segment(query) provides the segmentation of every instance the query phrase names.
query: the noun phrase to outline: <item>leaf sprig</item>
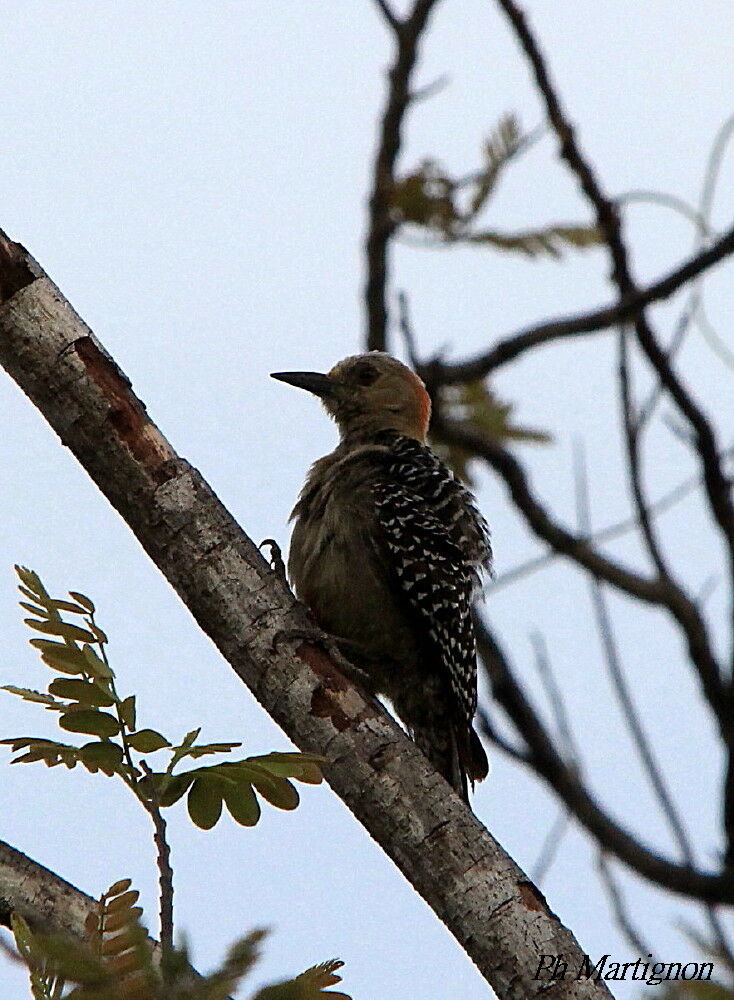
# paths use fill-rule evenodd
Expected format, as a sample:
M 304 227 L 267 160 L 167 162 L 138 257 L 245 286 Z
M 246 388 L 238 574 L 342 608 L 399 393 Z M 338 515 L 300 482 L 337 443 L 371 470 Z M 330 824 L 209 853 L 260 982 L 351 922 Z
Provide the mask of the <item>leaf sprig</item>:
M 478 218 L 489 202 L 506 167 L 533 143 L 535 135 L 523 133 L 515 116 L 510 114 L 501 119 L 484 144 L 482 167 L 466 177 L 454 177 L 447 173 L 435 159 L 426 159 L 413 171 L 395 182 L 391 195 L 391 218 L 395 226 L 412 225 L 420 227 L 430 235 L 429 245 L 462 243 L 489 246 L 501 251 L 520 253 L 529 257 L 545 256 L 559 259 L 567 248 L 583 249 L 598 245 L 601 241 L 598 226 L 583 224 L 556 224 L 525 231 L 505 232 L 494 229 L 478 228 Z
M 186 947 L 175 949 L 160 962 L 156 957 L 154 944 L 141 920 L 143 912 L 130 879 L 123 879 L 111 885 L 85 919 L 85 939 L 79 940 L 60 935 L 33 931 L 20 915 L 12 914 L 11 923 L 19 955 L 29 968 L 33 1000 L 138 1000 L 227 1000 L 259 959 L 259 947 L 267 932 L 256 929 L 230 946 L 221 966 L 204 977 L 193 973 Z M 324 992 L 342 980 L 336 973 L 343 965 L 342 961 L 332 960 L 310 968 L 296 977 L 259 990 L 254 1000 L 351 1000 L 345 993 Z
M 283 810 L 296 809 L 300 796 L 292 781 L 316 785 L 322 781 L 321 756 L 295 752 L 273 753 L 176 771 L 180 762 L 217 754 L 228 754 L 242 745 L 238 742 L 199 743 L 200 728 L 190 731 L 177 745 L 154 728 L 137 728 L 136 696 L 120 696 L 106 651 L 108 637 L 95 621 L 95 604 L 85 595 L 72 590 L 68 600 L 53 599 L 35 571 L 16 566 L 23 609 L 33 615 L 23 620 L 37 634 L 29 643 L 39 651 L 42 661 L 56 673 L 45 693 L 9 684 L 2 689 L 57 714 L 61 730 L 96 738 L 79 745 L 29 735 L 0 740 L 17 754 L 12 763 L 44 762 L 48 767 L 81 765 L 91 772 L 120 777 L 147 806 L 152 798 L 159 807 L 171 807 L 186 794 L 189 816 L 198 827 L 210 830 L 220 819 L 224 806 L 237 824 L 254 827 L 261 815 L 260 798 Z M 158 771 L 151 768 L 145 758 L 160 751 L 169 753 L 168 764 Z

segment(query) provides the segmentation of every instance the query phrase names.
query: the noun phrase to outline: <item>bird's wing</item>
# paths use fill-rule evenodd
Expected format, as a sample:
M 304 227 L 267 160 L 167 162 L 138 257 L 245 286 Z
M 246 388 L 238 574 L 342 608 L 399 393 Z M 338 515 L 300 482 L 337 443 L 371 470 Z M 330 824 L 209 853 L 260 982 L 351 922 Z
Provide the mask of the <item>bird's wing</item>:
M 427 646 L 433 646 L 440 664 L 446 671 L 458 718 L 470 728 L 476 708 L 476 653 L 471 611 L 471 603 L 476 581 L 476 571 L 450 536 L 445 525 L 423 496 L 411 490 L 390 475 L 384 475 L 373 488 L 378 521 L 389 556 L 395 586 L 404 598 L 416 622 L 425 633 Z

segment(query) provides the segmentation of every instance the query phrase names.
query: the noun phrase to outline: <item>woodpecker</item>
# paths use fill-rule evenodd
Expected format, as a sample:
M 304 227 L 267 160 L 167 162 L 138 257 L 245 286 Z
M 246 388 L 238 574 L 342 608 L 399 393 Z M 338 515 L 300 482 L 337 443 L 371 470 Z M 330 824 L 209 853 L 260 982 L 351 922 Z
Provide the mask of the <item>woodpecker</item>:
M 387 697 L 418 746 L 461 796 L 468 802 L 468 784 L 486 777 L 489 763 L 472 724 L 477 704 L 476 651 L 471 606 L 483 569 L 489 569 L 491 554 L 488 528 L 471 494 L 425 444 L 432 403 L 421 379 L 403 364 L 385 353 L 372 352 L 343 359 L 326 374 L 311 372 L 273 373 L 273 378 L 316 394 L 339 426 L 340 442 L 332 453 L 314 462 L 290 519 L 295 521 L 287 569 L 297 595 L 310 609 L 320 627 L 332 634 L 373 694 Z

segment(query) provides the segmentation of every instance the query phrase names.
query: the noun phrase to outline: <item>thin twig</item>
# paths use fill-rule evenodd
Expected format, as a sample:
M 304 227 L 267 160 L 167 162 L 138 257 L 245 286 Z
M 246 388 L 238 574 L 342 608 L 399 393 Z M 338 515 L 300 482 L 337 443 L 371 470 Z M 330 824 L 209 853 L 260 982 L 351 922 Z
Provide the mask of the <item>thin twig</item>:
M 563 838 L 570 825 L 570 811 L 566 809 L 559 812 L 556 818 L 547 832 L 535 863 L 530 870 L 533 881 L 540 887 L 545 880 L 555 860 Z
M 408 358 L 412 367 L 417 371 L 420 365 L 417 353 L 416 341 L 411 321 L 407 296 L 402 289 L 398 294 L 399 322 L 401 334 L 405 343 Z
M 530 749 L 529 766 L 548 784 L 581 824 L 603 848 L 653 883 L 692 898 L 716 903 L 724 901 L 718 893 L 734 897 L 734 880 L 728 871 L 716 876 L 710 876 L 688 866 L 675 863 L 646 848 L 638 839 L 605 812 L 583 783 L 577 769 L 564 760 L 517 680 L 506 654 L 485 622 L 477 619 L 476 628 L 478 650 L 490 681 L 494 698 L 502 707 Z M 713 892 L 712 879 L 718 888 Z
M 396 32 L 400 29 L 400 22 L 389 6 L 386 0 L 374 0 L 374 1 L 391 29 Z
M 615 202 L 619 206 L 637 203 L 656 205 L 670 209 L 689 220 L 697 229 L 700 234 L 705 237 L 711 236 L 708 220 L 698 211 L 688 204 L 684 199 L 666 192 L 641 189 L 634 189 L 616 197 Z
M 630 944 L 635 954 L 641 956 L 646 955 L 652 958 L 653 952 L 629 917 L 621 891 L 612 875 L 611 868 L 603 851 L 599 851 L 597 858 L 597 868 L 602 882 L 606 889 L 610 904 L 618 926 Z
M 559 558 L 559 554 L 554 551 L 531 558 L 496 576 L 485 587 L 486 593 L 492 593 L 549 566 Z M 658 516 L 675 506 L 694 490 L 702 484 L 701 476 L 697 474 L 686 479 L 648 506 L 648 514 Z M 598 543 L 605 542 L 621 537 L 639 527 L 639 515 L 633 515 L 597 531 L 585 540 L 597 547 Z
M 564 753 L 570 763 L 580 775 L 581 766 L 579 750 L 574 737 L 564 699 L 552 668 L 545 640 L 540 632 L 531 633 L 530 639 L 535 655 L 535 665 L 546 693 Z M 560 848 L 561 842 L 570 825 L 571 812 L 567 807 L 560 811 L 545 836 L 535 863 L 531 869 L 533 879 L 538 885 L 542 885 L 552 866 Z
M 628 354 L 627 333 L 626 328 L 620 328 L 618 335 L 618 377 L 622 426 L 627 458 L 628 476 L 641 533 L 653 564 L 661 578 L 667 580 L 674 586 L 671 575 L 667 565 L 651 518 L 648 513 L 649 505 L 644 493 L 639 442 L 639 423 L 634 412 Z M 589 518 L 579 518 L 578 526 L 581 531 L 590 530 Z
M 531 633 L 530 639 L 535 655 L 535 665 L 546 693 L 553 715 L 557 731 L 567 758 L 577 769 L 581 766 L 579 749 L 574 737 L 564 699 L 552 669 L 544 637 L 539 632 Z
M 590 574 L 589 581 L 594 615 L 607 669 L 624 717 L 649 781 L 676 840 L 684 860 L 692 867 L 695 863 L 692 847 L 644 729 L 627 684 L 602 588 L 598 578 Z M 588 481 L 583 453 L 576 447 L 574 457 L 574 476 L 577 518 L 579 530 L 585 533 L 591 532 L 591 520 Z
M 159 873 L 160 935 L 160 941 L 164 958 L 173 952 L 173 871 L 170 860 L 170 847 L 166 836 L 167 825 L 161 813 L 159 798 L 152 777 L 152 772 L 145 762 L 141 761 L 140 765 L 146 776 L 145 783 L 147 794 L 145 806 L 154 825 L 154 841 L 157 852 L 157 862 Z
M 368 350 L 386 350 L 388 315 L 387 311 L 388 245 L 396 227 L 390 216 L 390 205 L 394 183 L 394 172 L 401 145 L 403 118 L 412 98 L 410 86 L 411 76 L 417 62 L 419 45 L 429 17 L 438 0 L 416 0 L 410 14 L 403 20 L 398 20 L 384 0 L 376 0 L 379 9 L 392 29 L 396 45 L 395 58 L 388 74 L 389 82 L 387 100 L 382 116 L 373 173 L 372 189 L 369 201 L 369 223 L 366 243 L 367 275 L 365 298 L 367 317 L 366 345 Z
M 529 759 L 526 751 L 520 749 L 513 745 L 500 734 L 494 725 L 488 712 L 480 706 L 477 711 L 477 718 L 480 730 L 488 739 L 502 750 L 506 755 L 520 763 L 528 763 Z
M 110 685 L 115 701 L 115 710 L 120 729 L 120 737 L 124 756 L 129 772 L 129 778 L 121 774 L 122 779 L 131 789 L 151 818 L 154 828 L 154 843 L 156 848 L 159 880 L 160 942 L 163 962 L 173 952 L 173 872 L 170 862 L 170 848 L 166 839 L 166 824 L 161 814 L 158 794 L 153 781 L 151 770 L 144 761 L 140 761 L 140 770 L 137 769 L 132 759 L 128 725 L 121 709 L 121 704 L 112 679 Z M 104 642 L 100 640 L 97 644 L 102 658 L 112 677 L 113 675 Z M 92 625 L 96 626 L 93 612 L 88 617 Z M 144 777 L 139 776 L 142 769 Z
M 594 614 L 608 672 L 627 725 L 648 779 L 677 844 L 682 858 L 690 868 L 697 865 L 694 849 L 647 736 L 636 708 L 625 676 L 602 586 L 598 579 L 590 574 L 589 582 Z M 578 528 L 585 533 L 591 533 L 591 515 L 587 472 L 583 453 L 577 448 L 574 458 L 574 475 Z M 723 926 L 713 906 L 709 905 L 705 909 L 710 927 L 720 948 L 728 953 L 729 947 Z

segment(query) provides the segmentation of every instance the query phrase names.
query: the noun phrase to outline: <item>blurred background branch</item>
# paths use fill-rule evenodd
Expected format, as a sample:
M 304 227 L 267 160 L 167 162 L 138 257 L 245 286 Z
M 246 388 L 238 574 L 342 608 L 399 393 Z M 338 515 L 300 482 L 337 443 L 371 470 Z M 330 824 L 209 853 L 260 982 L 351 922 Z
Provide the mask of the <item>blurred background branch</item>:
M 500 176 L 541 132 L 525 137 L 513 115 L 504 117 L 486 140 L 483 168 L 456 177 L 431 158 L 401 177 L 375 170 L 370 215 L 370 234 L 380 230 L 385 238 L 379 258 L 367 257 L 375 301 L 368 300 L 368 348 L 390 349 L 384 262 L 389 241 L 418 230 L 422 239 L 408 238 L 407 245 L 439 248 L 459 242 L 504 253 L 554 256 L 599 245 L 607 250 L 616 300 L 606 307 L 532 325 L 489 344 L 484 351 L 466 359 L 426 358 L 410 315 L 408 290 L 398 294 L 398 331 L 409 360 L 424 378 L 434 401 L 433 444 L 459 475 L 468 478 L 479 461 L 505 485 L 508 499 L 531 534 L 546 550 L 501 573 L 486 589 L 490 596 L 564 557 L 568 573 L 580 571 L 589 583 L 590 615 L 600 641 L 601 659 L 655 806 L 668 826 L 679 861 L 670 859 L 616 819 L 602 797 L 593 794 L 572 724 L 587 730 L 592 716 L 601 724 L 608 716 L 607 705 L 593 705 L 581 719 L 565 704 L 563 680 L 551 667 L 545 636 L 532 635 L 538 677 L 554 722 L 552 734 L 517 678 L 500 638 L 478 612 L 476 618 L 480 657 L 493 699 L 479 708 L 483 735 L 515 763 L 538 774 L 560 803 L 543 843 L 533 873 L 541 880 L 553 865 L 571 819 L 581 825 L 596 844 L 600 884 L 623 935 L 641 955 L 653 950 L 628 913 L 610 862 L 613 857 L 650 882 L 701 903 L 711 945 L 731 965 L 732 953 L 720 907 L 734 903 L 734 871 L 730 854 L 709 870 L 687 829 L 685 805 L 677 805 L 665 775 L 665 764 L 646 730 L 645 717 L 622 665 L 623 653 L 606 595 L 608 588 L 651 610 L 662 609 L 680 641 L 681 657 L 698 680 L 729 763 L 722 790 L 722 832 L 725 842 L 734 843 L 734 698 L 730 668 L 723 650 L 734 645 L 733 619 L 723 640 L 704 613 L 701 592 L 690 591 L 678 569 L 680 558 L 660 526 L 661 515 L 694 494 L 705 499 L 701 514 L 723 543 L 727 568 L 708 579 L 725 580 L 734 607 L 734 507 L 731 490 L 731 444 L 720 444 L 727 430 L 698 402 L 696 386 L 678 370 L 678 355 L 686 337 L 696 325 L 724 366 L 730 363 L 733 353 L 705 316 L 703 277 L 734 254 L 734 227 L 720 233 L 712 223 L 712 204 L 723 157 L 734 128 L 734 115 L 726 120 L 712 142 L 698 204 L 693 207 L 677 195 L 640 189 L 614 198 L 605 191 L 594 166 L 583 151 L 553 82 L 545 55 L 522 10 L 511 0 L 496 0 L 528 62 L 562 160 L 571 171 L 595 218 L 592 225 L 552 226 L 512 234 L 485 227 L 480 217 L 490 203 Z M 516 445 L 551 440 L 546 433 L 519 427 L 510 419 L 511 406 L 500 402 L 484 380 L 498 369 L 552 343 L 612 329 L 617 326 L 617 366 L 613 376 L 619 400 L 620 440 L 630 492 L 630 515 L 600 530 L 593 527 L 587 465 L 578 448 L 574 465 L 577 523 L 574 531 L 536 493 Z M 643 203 L 678 214 L 695 228 L 691 256 L 659 279 L 644 286 L 633 277 L 623 213 Z M 660 403 L 669 402 L 686 425 L 685 436 L 697 459 L 698 471 L 671 488 L 656 487 L 645 464 L 646 437 Z M 651 321 L 649 307 L 684 291 L 685 302 L 666 347 Z M 606 543 L 635 538 L 652 575 L 612 555 Z M 643 371 L 650 387 L 637 403 L 634 385 Z M 401 102 L 399 81 L 387 107 Z M 576 651 L 579 659 L 594 661 L 588 649 Z

